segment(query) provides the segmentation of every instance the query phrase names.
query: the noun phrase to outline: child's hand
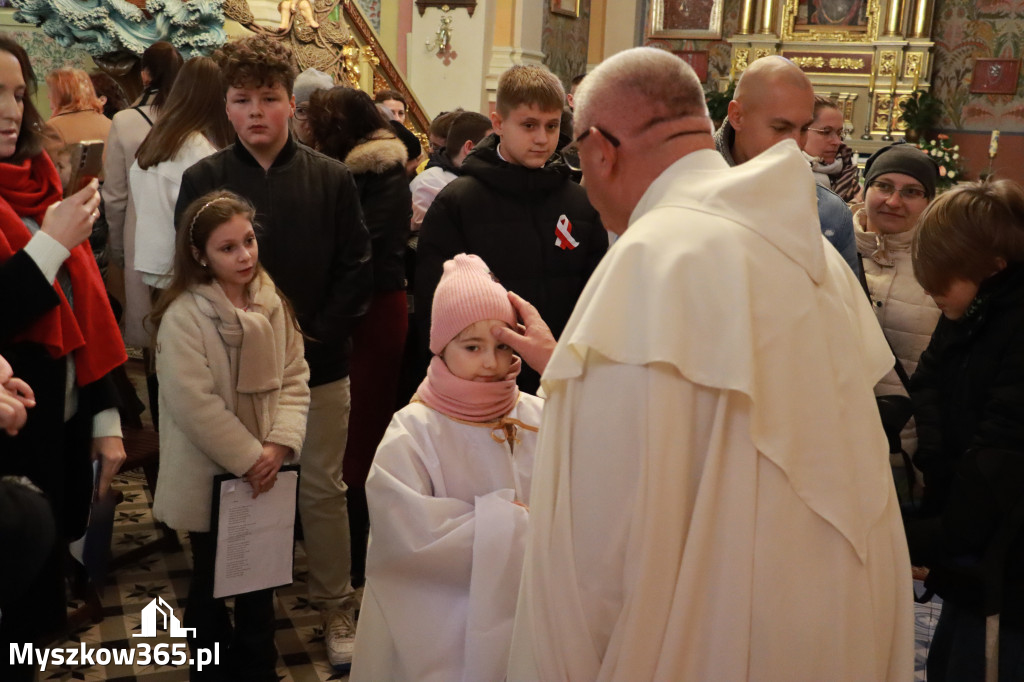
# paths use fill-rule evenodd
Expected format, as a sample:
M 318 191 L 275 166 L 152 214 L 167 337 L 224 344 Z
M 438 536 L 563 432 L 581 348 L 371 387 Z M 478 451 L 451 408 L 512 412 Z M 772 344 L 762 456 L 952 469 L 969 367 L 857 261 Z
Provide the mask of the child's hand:
M 292 454 L 291 448 L 270 442 L 263 444 L 263 450 L 260 456 L 243 478 L 253 487 L 253 499 L 261 493 L 269 491 L 275 484 L 277 474 L 285 458 Z

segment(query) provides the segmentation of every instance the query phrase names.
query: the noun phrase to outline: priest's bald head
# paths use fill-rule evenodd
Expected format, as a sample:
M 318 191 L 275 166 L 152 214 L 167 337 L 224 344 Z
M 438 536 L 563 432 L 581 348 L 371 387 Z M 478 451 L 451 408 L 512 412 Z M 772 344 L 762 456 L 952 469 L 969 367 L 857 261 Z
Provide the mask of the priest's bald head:
M 618 234 L 626 229 L 630 215 L 649 185 L 667 168 L 680 158 L 699 149 L 713 149 L 712 130 L 701 85 L 691 67 L 679 58 L 664 50 L 642 47 L 623 51 L 604 61 L 582 82 L 575 96 L 574 133 L 589 199 L 598 210 L 606 228 Z
M 735 133 L 730 150 L 735 163 L 744 163 L 784 139 L 794 139 L 802 149 L 806 139 L 807 131 L 813 121 L 814 97 L 813 87 L 804 72 L 790 60 L 780 56 L 768 56 L 757 60 L 748 67 L 739 80 L 734 97 L 728 108 L 728 120 Z

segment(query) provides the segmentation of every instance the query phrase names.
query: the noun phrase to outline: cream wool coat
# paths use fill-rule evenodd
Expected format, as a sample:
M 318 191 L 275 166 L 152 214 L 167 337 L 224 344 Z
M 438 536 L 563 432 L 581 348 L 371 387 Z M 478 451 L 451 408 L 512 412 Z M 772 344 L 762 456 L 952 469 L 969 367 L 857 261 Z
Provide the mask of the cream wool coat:
M 263 443 L 272 442 L 291 448 L 297 460 L 304 439 L 309 402 L 308 371 L 302 337 L 288 319 L 270 277 L 263 273 L 252 283 L 249 312 L 241 312 L 230 303 L 218 284 L 200 285 L 181 295 L 169 306 L 161 322 L 157 338 L 156 366 L 159 382 L 161 468 L 153 508 L 154 516 L 176 530 L 209 531 L 213 476 L 229 472 L 239 477 L 247 472 L 261 455 Z
M 665 171 L 648 189 L 631 217 L 630 225 L 590 278 L 541 381 L 547 396 L 534 472 L 530 533 L 511 652 L 509 680 L 525 680 L 832 680 L 905 682 L 913 677 L 914 647 L 910 564 L 873 387 L 893 361 L 854 273 L 819 234 L 813 184 L 805 182 L 807 166 L 794 142 L 786 141 L 732 170 L 710 149 L 689 154 Z

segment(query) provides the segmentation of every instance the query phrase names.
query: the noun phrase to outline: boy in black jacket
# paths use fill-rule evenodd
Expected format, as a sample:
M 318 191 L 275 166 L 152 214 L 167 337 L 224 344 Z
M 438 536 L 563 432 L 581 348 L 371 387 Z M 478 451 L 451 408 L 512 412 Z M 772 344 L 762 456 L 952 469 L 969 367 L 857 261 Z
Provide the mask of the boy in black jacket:
M 350 335 L 357 319 L 365 313 L 371 292 L 370 243 L 352 176 L 343 164 L 295 142 L 288 130 L 295 106 L 292 91 L 295 75 L 288 47 L 256 35 L 227 44 L 214 54 L 225 75 L 227 114 L 238 136 L 236 143 L 190 167 L 184 174 L 176 207 L 176 222 L 192 200 L 215 189 L 228 189 L 249 199 L 255 206 L 261 261 L 291 303 L 307 339 L 306 356 L 310 369 L 311 398 L 306 437 L 303 449 L 299 504 L 308 562 L 310 601 L 322 611 L 328 660 L 342 670 L 350 666 L 354 637 L 354 610 L 358 606 L 350 580 L 350 541 L 342 467 L 350 410 L 349 373 Z M 199 627 L 199 635 L 215 636 Z
M 930 682 L 986 679 L 986 666 L 998 668 L 998 680 L 1024 680 L 1024 189 L 1008 179 L 960 185 L 937 198 L 919 218 L 913 251 L 915 277 L 944 313 L 910 383 L 919 443 L 913 462 L 924 472 L 925 493 L 921 511 L 907 516 L 906 527 L 912 560 L 931 569 L 924 584 L 944 599 L 928 654 L 927 677 Z M 998 631 L 998 662 L 985 644 Z M 988 617 L 1000 613 L 994 630 Z
M 544 67 L 516 65 L 503 73 L 498 82 L 496 110 L 491 116 L 494 133 L 481 141 L 463 162 L 461 176 L 442 189 L 424 218 L 419 240 L 415 292 L 415 312 L 421 347 L 427 348 L 432 298 L 445 261 L 462 252 L 480 255 L 504 286 L 533 303 L 556 336 L 562 331 L 587 280 L 608 248 L 608 238 L 595 209 L 590 204 L 584 190 L 570 179 L 567 165 L 555 154 L 565 94 L 559 79 Z M 539 375 L 524 367 L 518 383 L 523 391 L 535 393 L 539 385 Z

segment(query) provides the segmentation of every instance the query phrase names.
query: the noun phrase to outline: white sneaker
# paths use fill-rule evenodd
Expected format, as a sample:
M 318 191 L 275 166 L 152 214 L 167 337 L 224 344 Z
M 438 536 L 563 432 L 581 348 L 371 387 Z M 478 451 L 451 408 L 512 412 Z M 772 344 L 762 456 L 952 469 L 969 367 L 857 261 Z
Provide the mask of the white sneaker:
M 355 626 L 353 609 L 348 608 L 338 608 L 325 611 L 323 618 L 323 627 L 325 646 L 330 664 L 340 672 L 346 672 L 351 666 L 354 648 Z
M 355 619 L 358 623 L 359 614 L 361 609 L 361 603 L 363 598 L 364 588 L 363 586 L 355 589 L 348 602 L 353 610 Z

